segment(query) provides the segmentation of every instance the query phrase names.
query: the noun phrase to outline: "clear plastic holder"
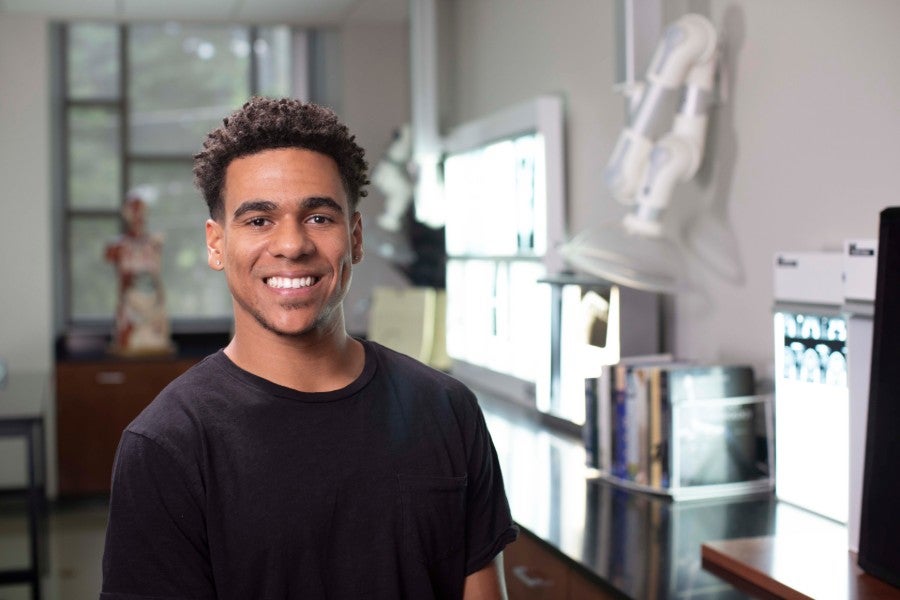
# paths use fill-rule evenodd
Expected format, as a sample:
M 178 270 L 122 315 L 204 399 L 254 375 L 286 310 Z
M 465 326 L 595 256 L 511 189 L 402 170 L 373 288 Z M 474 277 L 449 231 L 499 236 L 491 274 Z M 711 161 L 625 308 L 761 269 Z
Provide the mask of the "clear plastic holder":
M 614 474 L 610 468 L 587 470 L 589 475 L 625 488 L 669 497 L 676 501 L 755 494 L 769 492 L 774 488 L 774 467 L 773 398 L 771 394 L 755 395 L 673 402 L 659 438 L 646 444 L 648 471 L 652 473 L 655 461 L 658 469 L 655 476 L 637 469 L 625 476 Z

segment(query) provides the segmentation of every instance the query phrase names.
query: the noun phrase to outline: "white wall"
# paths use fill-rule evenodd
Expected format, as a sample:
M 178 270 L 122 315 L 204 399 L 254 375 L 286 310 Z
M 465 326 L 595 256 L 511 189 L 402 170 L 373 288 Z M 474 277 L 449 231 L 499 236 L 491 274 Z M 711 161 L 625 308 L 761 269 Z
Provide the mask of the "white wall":
M 735 0 L 673 1 L 664 2 L 669 21 L 690 10 L 709 16 L 721 33 L 729 83 L 729 100 L 714 110 L 708 158 L 696 180 L 678 190 L 673 200 L 682 218 L 707 205 L 730 232 L 740 260 L 739 277 L 723 278 L 694 260 L 687 271 L 700 292 L 680 295 L 668 303 L 668 348 L 683 357 L 706 361 L 749 362 L 764 377 L 771 377 L 773 358 L 771 262 L 774 251 L 839 249 L 845 237 L 877 237 L 877 214 L 883 207 L 899 203 L 892 175 L 900 161 L 900 71 L 892 67 L 892 57 L 900 55 L 896 25 L 900 20 L 900 3 L 890 0 Z M 600 174 L 623 123 L 623 99 L 612 90 L 614 62 L 613 2 L 573 0 L 444 0 L 452 34 L 443 51 L 452 53 L 452 88 L 442 96 L 450 126 L 542 93 L 561 92 L 567 103 L 569 220 L 574 229 L 623 213 L 603 186 Z
M 610 91 L 613 78 L 613 8 L 611 2 L 520 0 L 444 0 L 444 10 L 452 21 L 449 35 L 451 59 L 442 61 L 453 70 L 441 101 L 447 128 L 544 93 L 559 93 L 565 98 L 567 117 L 570 220 L 603 215 L 607 208 L 593 199 L 605 200 L 607 195 L 602 185 L 600 169 L 620 128 L 624 112 L 624 102 Z
M 357 141 L 365 150 L 371 171 L 384 154 L 392 140 L 394 130 L 410 120 L 409 55 L 408 23 L 352 22 L 341 28 L 342 83 L 341 118 L 357 137 Z M 363 220 L 364 262 L 354 270 L 351 288 L 345 301 L 345 319 L 348 330 L 354 334 L 365 334 L 368 329 L 368 311 L 372 288 L 377 285 L 407 287 L 407 279 L 375 252 L 376 218 L 384 209 L 384 197 L 375 186 L 368 186 L 369 195 L 361 200 L 359 207 Z
M 49 369 L 52 363 L 52 271 L 50 153 L 49 45 L 46 21 L 39 18 L 15 16 L 0 13 L 0 155 L 0 203 L 3 215 L 0 220 L 0 356 L 7 359 L 12 370 L 32 370 Z
M 839 250 L 845 238 L 878 236 L 878 212 L 886 206 L 900 203 L 892 174 L 900 160 L 900 73 L 893 67 L 891 57 L 900 55 L 900 44 L 895 25 L 900 19 L 900 3 L 889 0 L 846 2 L 839 0 L 747 0 L 739 2 L 713 1 L 710 17 L 723 31 L 729 58 L 733 90 L 716 135 L 724 165 L 733 165 L 730 173 L 713 170 L 709 182 L 692 188 L 727 215 L 733 227 L 746 274 L 742 284 L 729 284 L 707 276 L 711 304 L 707 310 L 700 301 L 679 300 L 674 317 L 676 348 L 689 355 L 747 361 L 768 367 L 772 362 L 772 255 L 777 250 Z
M 44 402 L 47 409 L 45 427 L 48 432 L 54 431 L 51 375 L 53 342 L 50 153 L 49 45 L 46 21 L 40 18 L 12 16 L 0 12 L 0 157 L 0 284 L 0 357 L 8 361 L 12 378 L 19 371 L 45 371 L 48 377 L 48 397 L 32 399 L 36 412 Z M 17 440 L 0 440 L 0 488 L 25 485 L 25 445 Z M 51 494 L 55 493 L 55 481 L 50 481 L 47 486 Z M 55 442 L 47 435 L 48 450 L 55 448 Z M 55 463 L 54 457 L 49 456 L 50 470 Z

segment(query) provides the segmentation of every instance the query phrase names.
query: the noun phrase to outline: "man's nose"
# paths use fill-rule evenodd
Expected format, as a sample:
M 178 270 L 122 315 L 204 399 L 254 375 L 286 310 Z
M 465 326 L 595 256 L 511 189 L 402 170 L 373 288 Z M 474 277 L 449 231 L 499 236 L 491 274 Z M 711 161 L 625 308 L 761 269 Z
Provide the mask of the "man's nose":
M 273 236 L 270 242 L 270 253 L 274 256 L 295 259 L 311 254 L 315 248 L 313 241 L 304 228 L 302 223 L 298 223 L 290 221 L 283 221 L 273 232 Z

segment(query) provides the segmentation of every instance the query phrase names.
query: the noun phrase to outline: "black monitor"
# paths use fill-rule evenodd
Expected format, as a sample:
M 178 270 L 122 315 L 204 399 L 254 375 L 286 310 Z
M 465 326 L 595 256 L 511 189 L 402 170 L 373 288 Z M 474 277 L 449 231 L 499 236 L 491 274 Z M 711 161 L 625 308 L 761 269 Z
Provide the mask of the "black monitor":
M 858 562 L 861 569 L 900 588 L 900 519 L 897 512 L 900 507 L 900 207 L 891 207 L 882 211 L 880 217 L 877 275 L 865 461 L 861 514 Z

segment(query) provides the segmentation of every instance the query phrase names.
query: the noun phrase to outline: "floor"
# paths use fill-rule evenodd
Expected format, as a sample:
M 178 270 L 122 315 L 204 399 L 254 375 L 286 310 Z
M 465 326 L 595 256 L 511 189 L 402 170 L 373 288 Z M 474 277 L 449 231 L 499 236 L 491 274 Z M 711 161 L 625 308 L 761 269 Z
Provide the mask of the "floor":
M 42 599 L 47 600 L 98 600 L 101 581 L 101 563 L 108 508 L 106 499 L 93 499 L 75 503 L 57 504 L 50 507 L 47 523 L 47 568 L 42 581 Z M 23 506 L 6 501 L 0 504 L 0 570 L 27 567 L 28 546 L 26 512 Z M 32 595 L 28 585 L 0 585 L 0 600 L 29 600 Z

